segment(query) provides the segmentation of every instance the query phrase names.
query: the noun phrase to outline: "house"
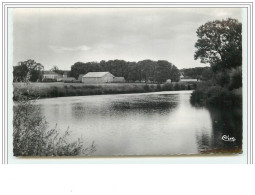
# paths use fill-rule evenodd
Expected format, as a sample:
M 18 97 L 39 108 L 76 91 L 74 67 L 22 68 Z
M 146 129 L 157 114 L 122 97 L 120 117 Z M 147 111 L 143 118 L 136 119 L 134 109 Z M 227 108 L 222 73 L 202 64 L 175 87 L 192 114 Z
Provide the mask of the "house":
M 109 83 L 113 82 L 113 80 L 114 76 L 109 72 L 89 72 L 82 77 L 82 82 L 88 84 L 94 84 Z
M 113 80 L 113 82 L 118 83 L 124 83 L 125 82 L 125 78 L 123 77 L 114 77 Z
M 180 79 L 183 79 L 184 77 L 184 72 L 180 72 Z
M 58 74 L 53 71 L 45 71 L 43 72 L 43 76 L 42 80 L 44 81 L 49 80 L 56 81 L 60 78 L 62 78 L 62 75 Z
M 67 74 L 69 73 L 65 72 L 64 71 L 63 78 L 67 78 Z
M 183 71 L 182 73 L 181 71 L 180 76 L 180 81 L 178 82 L 197 82 L 200 80 L 192 78 L 188 76 L 185 76 Z

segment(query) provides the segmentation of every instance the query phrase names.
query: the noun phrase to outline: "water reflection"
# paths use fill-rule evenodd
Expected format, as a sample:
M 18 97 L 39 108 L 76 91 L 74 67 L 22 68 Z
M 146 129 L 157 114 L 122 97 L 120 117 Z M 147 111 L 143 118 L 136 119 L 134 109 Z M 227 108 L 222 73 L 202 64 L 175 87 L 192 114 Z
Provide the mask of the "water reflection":
M 242 143 L 242 128 L 241 115 L 238 116 L 239 111 L 220 110 L 215 108 L 196 107 L 192 107 L 189 101 L 191 92 L 189 91 L 179 91 L 177 92 L 162 92 L 143 94 L 111 95 L 107 95 L 76 97 L 72 97 L 49 99 L 39 100 L 38 103 L 42 108 L 47 121 L 52 125 L 58 123 L 59 129 L 65 129 L 69 126 L 72 131 L 75 139 L 81 135 L 89 142 L 95 141 L 98 150 L 92 155 L 104 156 L 121 155 L 163 155 L 186 154 L 196 154 L 215 149 L 221 149 L 235 147 L 240 147 Z M 233 143 L 225 142 L 221 139 L 223 134 L 231 135 L 236 137 L 237 141 Z

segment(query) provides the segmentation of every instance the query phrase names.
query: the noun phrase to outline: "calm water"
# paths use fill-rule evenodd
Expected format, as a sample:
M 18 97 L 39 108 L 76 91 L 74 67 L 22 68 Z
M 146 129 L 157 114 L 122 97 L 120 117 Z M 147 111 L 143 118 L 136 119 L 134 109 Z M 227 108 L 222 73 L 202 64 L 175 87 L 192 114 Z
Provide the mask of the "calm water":
M 108 95 L 69 97 L 38 100 L 38 104 L 42 107 L 42 114 L 45 115 L 50 127 L 54 127 L 57 124 L 58 129 L 65 130 L 69 127 L 73 140 L 81 136 L 85 139 L 88 144 L 94 141 L 96 146 L 96 152 L 92 154 L 100 156 L 123 155 L 163 155 L 186 154 L 196 154 L 215 149 L 224 149 L 241 148 L 242 142 L 242 120 L 241 112 L 237 110 L 225 110 L 201 108 L 193 107 L 189 102 L 191 91 L 180 91 L 176 92 L 158 92 L 142 94 Z M 224 134 L 237 138 L 235 142 L 228 142 L 221 140 Z

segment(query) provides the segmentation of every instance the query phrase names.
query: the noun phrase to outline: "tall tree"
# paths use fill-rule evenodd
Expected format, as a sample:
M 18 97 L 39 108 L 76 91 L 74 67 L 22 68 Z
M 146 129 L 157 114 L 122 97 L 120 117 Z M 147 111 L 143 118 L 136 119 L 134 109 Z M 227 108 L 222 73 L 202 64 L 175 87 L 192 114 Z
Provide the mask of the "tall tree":
M 19 65 L 14 67 L 13 75 L 14 81 L 23 81 L 25 78 L 28 72 L 30 73 L 30 81 L 34 82 L 42 79 L 43 69 L 44 71 L 44 66 L 39 63 L 35 62 L 36 61 L 29 59 L 31 60 L 24 61 L 17 64 Z
M 195 59 L 200 59 L 202 63 L 209 63 L 211 66 L 214 72 L 221 71 L 225 71 L 225 70 L 241 66 L 242 64 L 242 24 L 238 20 L 230 18 L 226 20 L 217 20 L 209 22 L 199 27 L 196 33 L 197 33 L 198 39 L 195 45 L 197 49 L 194 56 Z

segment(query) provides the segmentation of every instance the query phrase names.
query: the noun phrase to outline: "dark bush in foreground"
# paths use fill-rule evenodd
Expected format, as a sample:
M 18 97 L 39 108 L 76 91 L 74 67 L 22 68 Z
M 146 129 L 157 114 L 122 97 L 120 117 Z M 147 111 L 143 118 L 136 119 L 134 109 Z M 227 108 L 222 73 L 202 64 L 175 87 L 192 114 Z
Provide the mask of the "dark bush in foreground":
M 47 123 L 44 118 L 41 114 L 40 107 L 34 104 L 35 100 L 30 100 L 34 98 L 29 95 L 33 93 L 28 84 L 26 90 L 26 96 L 18 88 L 14 92 L 14 96 L 16 97 L 16 101 L 13 110 L 14 115 L 13 120 L 13 150 L 14 156 L 69 156 L 84 155 L 88 155 L 94 152 L 95 148 L 94 143 L 87 147 L 84 146 L 84 142 L 81 138 L 76 141 L 71 142 L 68 129 L 64 134 L 60 134 L 56 125 L 52 130 L 47 130 Z M 54 94 L 52 91 L 52 95 L 56 95 L 58 93 L 54 87 Z
M 192 92 L 191 98 L 190 100 L 192 104 L 211 105 L 230 106 L 237 105 L 241 105 L 242 103 L 242 97 L 239 95 L 237 95 L 227 89 L 223 87 L 217 86 L 211 86 L 211 85 L 207 83 L 202 83 L 204 84 L 200 84 L 196 90 Z

